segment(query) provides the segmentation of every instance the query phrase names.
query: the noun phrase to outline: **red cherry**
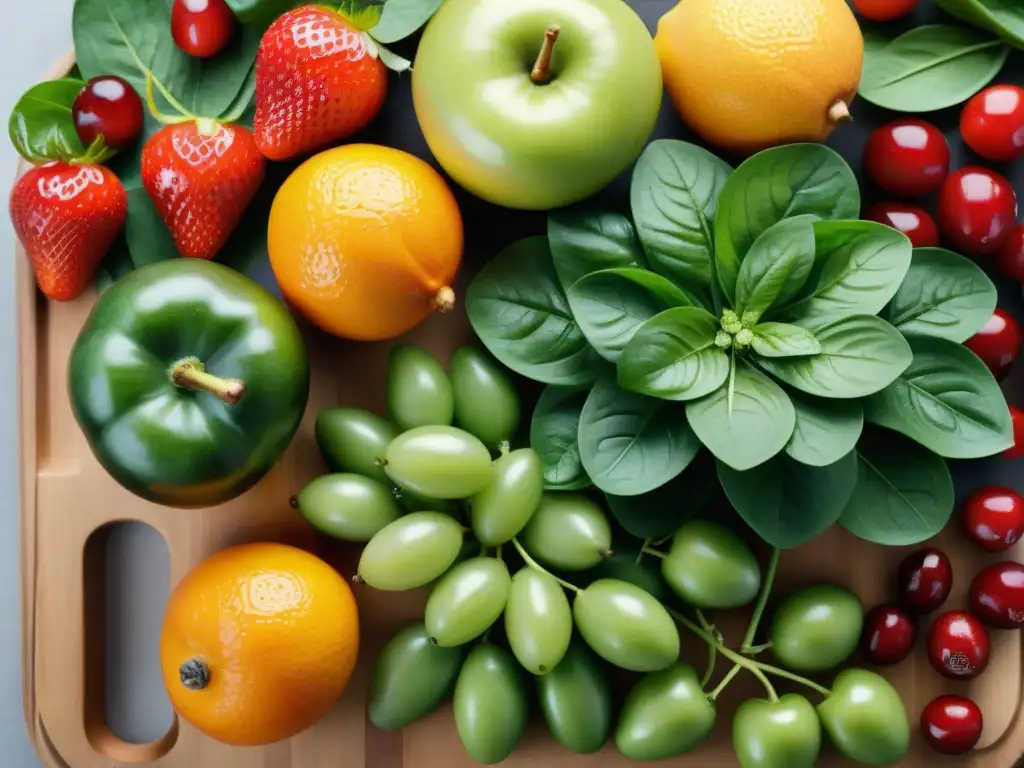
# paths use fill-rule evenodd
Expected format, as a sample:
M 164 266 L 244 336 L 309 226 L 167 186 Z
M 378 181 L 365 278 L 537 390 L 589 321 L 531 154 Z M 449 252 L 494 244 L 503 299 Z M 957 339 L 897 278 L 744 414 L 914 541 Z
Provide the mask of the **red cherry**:
M 866 615 L 864 627 L 863 646 L 866 657 L 872 664 L 879 665 L 895 664 L 907 657 L 913 648 L 917 633 L 916 626 L 905 612 L 895 605 L 882 605 L 874 608 Z
M 970 349 L 985 363 L 997 380 L 1004 378 L 1010 371 L 1020 352 L 1024 337 L 1024 333 L 1017 322 L 1009 313 L 997 307 L 994 313 L 981 330 L 964 343 Z
M 910 611 L 921 614 L 931 613 L 943 604 L 949 596 L 952 587 L 953 577 L 952 565 L 948 557 L 940 550 L 933 548 L 926 548 L 914 552 L 905 557 L 899 568 L 897 582 L 898 593 L 901 604 Z
M 1014 445 L 1003 452 L 1004 456 L 1009 459 L 1015 459 L 1024 457 L 1024 411 L 1014 406 L 1009 406 L 1011 418 L 1013 435 Z
M 88 81 L 76 97 L 72 106 L 72 114 L 76 132 L 86 148 L 102 135 L 107 146 L 118 149 L 131 143 L 142 133 L 144 117 L 142 102 L 137 92 L 127 81 L 115 76 L 101 76 Z
M 986 567 L 977 574 L 971 584 L 969 592 L 969 602 L 971 610 L 988 626 L 998 629 L 1015 629 L 1024 627 L 1024 565 L 1013 561 L 1003 561 Z
M 949 175 L 943 184 L 939 194 L 939 221 L 945 235 L 959 250 L 972 255 L 982 255 L 994 253 L 1003 245 L 1016 223 L 1017 201 L 1013 188 L 1003 176 L 989 169 L 974 166 L 960 169 Z
M 963 523 L 967 534 L 971 541 L 981 548 L 990 552 L 1003 552 L 1016 544 L 1024 533 L 1024 497 L 1009 488 L 997 486 L 979 488 L 967 500 L 964 506 Z
M 1024 283 L 1024 225 L 1017 224 L 1010 233 L 996 255 L 996 264 L 999 271 L 1005 276 L 1015 281 Z
M 1011 162 L 1024 154 L 1024 89 L 1012 84 L 1003 84 L 989 87 L 978 93 L 968 101 L 961 115 L 960 128 L 964 141 L 981 157 L 994 162 Z
M 206 58 L 214 56 L 222 51 L 231 40 L 235 32 L 236 18 L 224 0 L 174 0 L 171 16 L 171 28 L 173 39 L 179 48 L 193 57 Z
M 864 216 L 865 220 L 873 221 L 887 225 L 907 235 L 914 247 L 935 247 L 940 245 L 940 237 L 938 229 L 932 217 L 921 206 L 900 202 L 880 202 L 871 207 Z
M 881 22 L 894 20 L 912 13 L 918 5 L 918 0 L 853 0 L 854 5 L 858 12 L 868 20 Z
M 932 124 L 918 119 L 903 119 L 884 124 L 870 136 L 865 148 L 864 164 L 866 173 L 880 187 L 893 194 L 911 197 L 926 195 L 938 188 L 947 175 L 950 161 L 950 151 L 944 135 Z
M 970 751 L 979 742 L 983 727 L 983 718 L 980 708 L 972 701 L 964 697 L 952 695 L 944 695 L 932 700 L 922 711 L 920 725 L 925 741 L 937 752 L 947 755 L 959 755 Z
M 987 631 L 978 618 L 964 611 L 947 611 L 936 617 L 928 631 L 927 644 L 929 659 L 934 669 L 947 678 L 963 680 L 974 678 L 983 672 L 989 662 L 990 650 L 990 641 Z

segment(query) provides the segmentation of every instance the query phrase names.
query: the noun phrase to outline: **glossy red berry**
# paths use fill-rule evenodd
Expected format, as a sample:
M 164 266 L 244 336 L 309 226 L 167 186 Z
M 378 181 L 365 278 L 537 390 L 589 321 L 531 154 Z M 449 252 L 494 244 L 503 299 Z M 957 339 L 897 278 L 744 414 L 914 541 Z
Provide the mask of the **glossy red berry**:
M 898 663 L 909 655 L 916 639 L 916 625 L 904 611 L 895 605 L 882 605 L 874 608 L 866 616 L 864 625 L 863 648 L 866 657 L 870 663 L 877 665 L 886 665 Z
M 1016 544 L 1024 534 L 1024 498 L 1012 489 L 1000 486 L 988 486 L 976 490 L 965 502 L 963 514 L 963 524 L 966 533 L 973 543 L 988 552 L 1003 552 Z
M 127 81 L 115 76 L 102 76 L 89 80 L 72 103 L 72 115 L 77 135 L 86 147 L 90 146 L 98 136 L 102 135 L 107 146 L 118 149 L 132 143 L 142 132 L 144 119 L 143 104 L 137 92 Z
M 979 156 L 994 162 L 1011 162 L 1024 154 L 1024 89 L 1014 84 L 1002 84 L 989 87 L 978 93 L 968 101 L 961 115 L 960 128 L 963 139 Z
M 1024 335 L 1017 321 L 1006 311 L 997 307 L 994 313 L 981 330 L 964 343 L 970 349 L 985 363 L 997 380 L 1003 379 L 1010 371 L 1020 352 L 1024 339 Z
M 940 245 L 940 235 L 934 219 L 921 207 L 910 203 L 896 202 L 880 202 L 871 207 L 864 215 L 865 220 L 873 221 L 887 225 L 907 235 L 914 247 L 935 247 Z
M 925 548 L 907 555 L 901 564 L 898 572 L 897 585 L 899 601 L 906 609 L 914 613 L 925 614 L 933 612 L 945 602 L 951 591 L 953 580 L 952 566 L 948 557 L 940 550 L 933 548 Z
M 1007 449 L 1003 453 L 1004 457 L 1011 459 L 1016 459 L 1024 457 L 1024 411 L 1014 406 L 1009 406 L 1012 425 L 1013 437 L 1014 445 Z
M 931 748 L 943 755 L 959 755 L 971 751 L 979 741 L 983 728 L 983 718 L 980 708 L 972 701 L 964 697 L 952 695 L 945 695 L 932 700 L 922 711 L 920 726 L 924 738 Z
M 908 118 L 890 122 L 877 129 L 870 137 L 865 148 L 864 164 L 866 173 L 881 188 L 893 194 L 911 197 L 926 195 L 938 188 L 947 175 L 950 162 L 950 152 L 948 144 L 942 132 L 932 124 L 921 120 Z
M 224 0 L 174 0 L 171 16 L 171 26 L 172 36 L 178 47 L 190 56 L 201 58 L 209 58 L 223 51 L 234 35 L 237 23 L 234 15 Z
M 994 253 L 1000 249 L 1016 224 L 1017 202 L 1014 190 L 1005 177 L 989 169 L 974 166 L 960 169 L 949 175 L 943 184 L 939 196 L 939 223 L 945 235 L 958 250 L 971 255 L 984 255 Z
M 1003 561 L 986 567 L 977 574 L 972 582 L 969 592 L 969 603 L 971 611 L 987 625 L 997 629 L 1016 629 L 1024 627 L 1024 565 L 1013 561 Z
M 963 680 L 971 679 L 981 674 L 988 665 L 990 654 L 990 642 L 987 630 L 978 618 L 964 611 L 947 611 L 936 617 L 928 631 L 927 646 L 929 659 L 934 669 L 947 678 Z
M 858 13 L 868 20 L 880 22 L 891 21 L 910 14 L 914 11 L 918 4 L 919 0 L 852 0 Z
M 996 265 L 1001 274 L 1015 281 L 1024 283 L 1024 225 L 1017 224 L 1010 233 L 996 255 Z

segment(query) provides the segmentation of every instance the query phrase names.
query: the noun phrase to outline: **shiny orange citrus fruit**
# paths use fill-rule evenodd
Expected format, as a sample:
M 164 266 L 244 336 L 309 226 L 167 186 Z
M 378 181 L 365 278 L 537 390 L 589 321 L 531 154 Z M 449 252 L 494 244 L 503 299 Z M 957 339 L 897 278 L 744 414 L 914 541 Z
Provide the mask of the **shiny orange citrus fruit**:
M 274 201 L 269 222 L 268 247 L 271 265 L 286 300 L 318 327 L 337 336 L 361 340 L 380 340 L 398 337 L 426 318 L 433 311 L 450 309 L 455 299 L 451 286 L 461 262 L 463 247 L 463 222 L 455 198 L 443 178 L 426 162 L 399 150 L 365 143 L 330 149 L 307 160 L 283 183 Z
M 359 624 L 355 599 L 345 580 L 327 564 L 303 550 L 274 542 L 238 546 L 220 551 L 191 571 L 176 587 L 168 603 L 161 637 L 161 661 L 164 682 L 175 710 L 185 720 L 214 739 L 231 745 L 250 746 L 269 744 L 298 734 L 328 713 L 348 683 L 356 663 L 359 643 Z
M 747 153 L 778 144 L 802 141 L 824 141 L 840 122 L 850 119 L 849 106 L 859 87 L 863 55 L 863 38 L 854 15 L 844 0 L 683 0 L 659 20 L 655 42 L 669 96 L 687 124 L 711 144 L 726 150 Z

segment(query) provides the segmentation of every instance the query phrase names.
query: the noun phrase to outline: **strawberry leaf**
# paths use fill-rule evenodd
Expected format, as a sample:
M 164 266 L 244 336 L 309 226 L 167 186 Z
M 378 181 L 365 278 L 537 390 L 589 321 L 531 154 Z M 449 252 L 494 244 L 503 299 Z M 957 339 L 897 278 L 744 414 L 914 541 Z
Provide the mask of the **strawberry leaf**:
M 409 71 L 412 66 L 412 62 L 397 54 L 377 42 L 376 48 L 378 57 L 383 64 L 390 69 L 398 73 Z
M 442 4 L 443 0 L 388 0 L 383 8 L 380 20 L 371 30 L 374 39 L 379 43 L 388 44 L 393 43 L 408 37 L 421 28 L 434 14 Z
M 85 84 L 82 80 L 67 78 L 37 84 L 28 90 L 15 105 L 9 120 L 9 131 L 11 140 L 18 153 L 29 162 L 39 164 L 54 160 L 70 161 L 84 155 L 86 151 L 76 132 L 72 116 L 72 103 Z
M 385 4 L 385 0 L 343 0 L 337 11 L 354 25 L 361 30 L 369 30 L 379 23 Z

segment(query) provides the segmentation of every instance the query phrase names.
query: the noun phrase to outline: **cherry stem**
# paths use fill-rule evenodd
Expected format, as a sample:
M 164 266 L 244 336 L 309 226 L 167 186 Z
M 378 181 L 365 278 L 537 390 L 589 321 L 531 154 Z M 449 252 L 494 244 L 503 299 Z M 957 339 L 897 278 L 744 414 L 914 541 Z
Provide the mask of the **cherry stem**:
M 171 368 L 170 377 L 174 385 L 194 391 L 212 394 L 227 405 L 235 405 L 241 401 L 245 394 L 245 388 L 242 381 L 235 379 L 224 379 L 205 372 L 202 363 L 195 359 L 186 359 L 176 364 Z
M 717 647 L 714 645 L 708 644 L 709 655 L 706 670 L 702 679 L 701 684 L 702 689 L 706 688 L 714 672 L 718 654 Z
M 740 648 L 741 653 L 747 653 L 752 647 L 757 631 L 776 577 L 780 556 L 780 548 L 773 548 L 770 557 L 766 573 L 759 595 Z
M 830 105 L 828 112 L 828 117 L 831 123 L 835 123 L 852 122 L 853 118 L 848 106 L 846 102 L 841 99 L 838 99 Z
M 582 589 L 574 585 L 559 578 L 537 563 L 526 551 L 519 542 L 517 538 L 513 537 L 512 542 L 514 546 L 528 566 L 550 577 L 563 587 L 577 594 L 582 593 Z
M 716 688 L 707 694 L 707 698 L 712 701 L 716 700 L 741 670 L 742 668 L 739 664 L 735 664 L 729 671 L 716 687 Z
M 754 656 L 772 648 L 773 642 L 769 641 L 760 645 L 741 648 L 739 651 L 745 655 Z
M 548 27 L 545 34 L 543 43 L 531 73 L 531 80 L 535 83 L 540 84 L 544 84 L 549 81 L 551 74 L 550 70 L 555 42 L 556 42 L 560 33 L 560 25 L 553 24 Z

